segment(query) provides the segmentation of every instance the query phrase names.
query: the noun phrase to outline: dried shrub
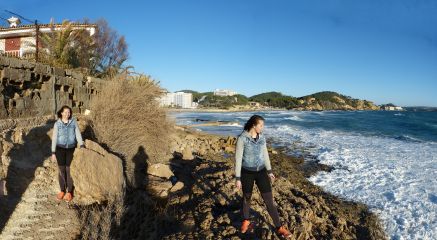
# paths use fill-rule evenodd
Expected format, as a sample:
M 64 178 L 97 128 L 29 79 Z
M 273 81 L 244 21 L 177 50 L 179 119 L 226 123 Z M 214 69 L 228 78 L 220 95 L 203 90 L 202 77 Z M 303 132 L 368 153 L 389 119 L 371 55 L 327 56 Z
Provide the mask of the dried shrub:
M 103 88 L 100 93 L 91 100 L 91 111 L 92 127 L 99 142 L 105 145 L 112 151 L 121 154 L 125 161 L 126 176 L 130 186 L 142 186 L 145 177 L 140 174 L 144 174 L 149 163 L 163 162 L 167 160 L 169 149 L 169 132 L 171 128 L 171 123 L 167 120 L 165 110 L 159 106 L 157 99 L 162 95 L 163 91 L 156 82 L 147 76 L 130 77 L 128 76 L 120 76 L 108 82 Z
M 123 201 L 123 197 L 120 193 L 120 195 L 111 197 L 106 203 L 99 205 L 93 205 L 81 207 L 78 208 L 80 222 L 81 226 L 80 237 L 82 239 L 112 239 L 115 234 L 117 234 L 115 230 L 119 228 L 121 221 L 123 215 L 125 211 Z

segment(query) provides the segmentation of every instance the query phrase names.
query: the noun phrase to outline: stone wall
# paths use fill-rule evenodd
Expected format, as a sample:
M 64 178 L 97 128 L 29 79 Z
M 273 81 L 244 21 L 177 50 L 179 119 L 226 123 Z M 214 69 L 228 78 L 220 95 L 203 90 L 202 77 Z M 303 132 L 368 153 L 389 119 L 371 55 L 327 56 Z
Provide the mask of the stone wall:
M 63 105 L 67 105 L 73 108 L 75 114 L 84 112 L 89 106 L 91 98 L 98 93 L 105 81 L 101 79 L 84 76 L 82 73 L 71 70 L 53 67 L 39 63 L 31 62 L 14 58 L 0 57 L 0 78 L 1 82 L 0 87 L 0 119 L 9 118 L 39 116 L 54 114 Z

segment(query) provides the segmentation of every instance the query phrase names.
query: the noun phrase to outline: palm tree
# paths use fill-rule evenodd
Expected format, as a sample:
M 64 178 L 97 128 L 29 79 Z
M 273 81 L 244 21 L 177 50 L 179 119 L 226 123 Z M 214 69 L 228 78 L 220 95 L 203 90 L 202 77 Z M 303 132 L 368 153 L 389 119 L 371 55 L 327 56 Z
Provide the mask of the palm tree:
M 40 53 L 43 61 L 53 66 L 67 68 L 88 67 L 89 58 L 84 60 L 85 55 L 90 55 L 93 42 L 89 35 L 85 29 L 74 29 L 72 22 L 65 20 L 63 22 L 60 26 L 55 25 L 52 20 L 50 24 L 50 32 L 41 34 L 41 44 L 43 48 Z
M 124 64 L 128 58 L 128 48 L 124 36 L 120 36 L 115 30 L 111 29 L 105 20 L 100 20 L 95 24 L 96 28 L 95 34 L 91 37 L 86 29 L 81 29 L 75 28 L 72 22 L 65 20 L 60 26 L 54 24 L 52 19 L 50 26 L 50 32 L 41 34 L 41 41 L 42 49 L 40 54 L 42 61 L 53 66 L 65 68 L 80 68 L 88 74 L 99 77 L 104 77 L 111 78 L 120 73 L 128 72 L 131 67 Z M 87 24 L 86 20 L 84 23 Z

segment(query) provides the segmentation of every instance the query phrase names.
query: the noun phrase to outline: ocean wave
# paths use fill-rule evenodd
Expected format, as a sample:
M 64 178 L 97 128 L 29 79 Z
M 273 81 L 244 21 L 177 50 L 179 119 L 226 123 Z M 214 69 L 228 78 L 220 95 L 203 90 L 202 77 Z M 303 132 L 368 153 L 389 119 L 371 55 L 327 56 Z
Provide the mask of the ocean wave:
M 284 144 L 289 144 L 299 138 L 301 145 L 314 146 L 308 149 L 321 163 L 333 166 L 342 166 L 330 172 L 320 172 L 309 180 L 332 193 L 351 200 L 363 202 L 379 215 L 383 222 L 384 227 L 391 239 L 434 239 L 437 235 L 437 222 L 433 220 L 437 218 L 437 206 L 436 202 L 437 182 L 435 178 L 437 155 L 437 149 L 434 143 L 419 141 L 409 136 L 401 135 L 398 139 L 381 136 L 368 136 L 336 131 L 328 131 L 321 129 L 307 129 L 294 126 L 279 126 L 267 128 L 269 134 Z
M 236 127 L 244 127 L 240 124 L 238 123 L 232 123 L 228 124 L 222 124 L 218 126 Z
M 336 112 L 284 111 L 266 119 L 265 135 L 279 145 L 289 147 L 289 151 L 305 151 L 316 157 L 321 163 L 336 167 L 332 172 L 320 172 L 309 179 L 329 192 L 347 199 L 361 202 L 370 206 L 371 210 L 378 214 L 390 239 L 437 239 L 437 181 L 434 176 L 437 171 L 437 142 L 428 140 L 420 140 L 416 138 L 416 133 L 420 139 L 424 130 L 423 138 L 432 133 L 436 126 L 435 122 L 422 118 L 426 128 L 421 128 L 417 131 L 412 131 L 402 124 L 392 126 L 387 120 L 387 125 L 373 125 L 371 131 L 367 128 L 356 129 L 354 124 L 342 126 L 343 121 L 348 121 L 360 123 L 355 117 L 364 117 L 362 113 Z M 401 120 L 410 123 L 409 119 L 384 112 L 370 112 L 369 117 L 369 125 L 376 114 L 380 114 L 376 119 L 391 117 L 397 121 Z M 206 131 L 214 130 L 224 134 L 241 131 L 235 127 L 227 128 L 202 128 Z M 241 120 L 246 121 L 252 113 L 246 113 L 242 115 L 234 115 L 227 120 L 232 121 Z M 294 118 L 295 116 L 304 120 L 301 125 L 284 118 Z M 397 135 L 392 134 L 385 129 L 395 127 Z M 215 114 L 208 117 L 220 119 L 223 115 Z M 314 120 L 321 123 L 315 125 Z M 403 112 L 407 117 L 409 112 Z
M 418 143 L 423 142 L 425 141 L 406 135 L 398 135 L 400 136 L 395 136 L 394 139 L 395 139 L 408 142 L 414 142 Z
M 293 116 L 291 117 L 287 117 L 283 119 L 286 119 L 296 121 L 303 121 L 305 120 L 297 116 Z

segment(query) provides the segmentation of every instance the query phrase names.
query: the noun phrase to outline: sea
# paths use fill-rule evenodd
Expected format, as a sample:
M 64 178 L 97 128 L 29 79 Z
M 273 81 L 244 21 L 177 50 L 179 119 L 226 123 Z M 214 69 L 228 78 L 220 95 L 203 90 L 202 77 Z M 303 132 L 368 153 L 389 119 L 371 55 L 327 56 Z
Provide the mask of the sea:
M 361 202 L 369 206 L 370 210 L 378 215 L 389 238 L 394 240 L 413 239 L 437 239 L 437 112 L 386 111 L 258 111 L 256 112 L 173 112 L 169 115 L 180 125 L 190 125 L 202 123 L 206 121 L 225 121 L 222 126 L 198 126 L 196 130 L 216 134 L 237 136 L 242 132 L 244 124 L 254 113 L 265 118 L 264 133 L 274 146 L 285 147 L 289 154 L 306 156 L 309 161 L 315 161 L 335 167 L 332 172 L 320 172 L 308 179 L 325 190 L 344 199 Z

